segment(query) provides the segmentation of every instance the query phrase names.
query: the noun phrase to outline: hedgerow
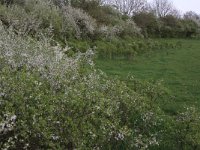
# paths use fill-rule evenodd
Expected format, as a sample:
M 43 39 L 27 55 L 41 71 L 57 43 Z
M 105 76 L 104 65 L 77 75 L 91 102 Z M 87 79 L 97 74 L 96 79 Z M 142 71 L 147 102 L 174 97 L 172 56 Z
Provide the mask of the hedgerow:
M 88 15 L 82 10 L 77 8 L 73 8 L 69 6 L 64 6 L 61 8 L 53 4 L 53 2 L 46 0 L 41 0 L 37 1 L 31 0 L 27 0 L 23 6 L 14 4 L 8 7 L 0 4 L 0 13 L 1 11 L 0 19 L 3 23 L 5 25 L 9 27 L 10 26 L 14 27 L 16 31 L 22 34 L 28 34 L 33 36 L 37 33 L 45 33 L 47 29 L 51 29 L 52 33 L 51 35 L 59 42 L 63 42 L 66 38 L 84 38 L 91 37 L 94 32 L 96 25 L 95 20 Z
M 128 37 L 125 38 L 127 39 L 119 38 L 104 39 L 92 41 L 86 40 L 71 40 L 67 41 L 67 43 L 71 48 L 71 52 L 76 53 L 74 52 L 80 51 L 84 52 L 88 49 L 93 47 L 97 54 L 98 59 L 99 58 L 116 59 L 125 59 L 132 60 L 138 55 L 149 53 L 157 51 L 163 51 L 169 49 L 171 49 L 180 48 L 182 44 L 181 42 L 175 42 L 177 43 L 171 42 L 167 42 L 156 40 L 135 38 L 135 39 Z

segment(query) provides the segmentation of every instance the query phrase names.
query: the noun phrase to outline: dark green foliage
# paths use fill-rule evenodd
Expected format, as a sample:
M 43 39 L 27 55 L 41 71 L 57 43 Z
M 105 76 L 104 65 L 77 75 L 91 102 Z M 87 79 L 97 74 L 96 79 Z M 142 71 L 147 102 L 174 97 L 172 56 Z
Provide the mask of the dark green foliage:
M 178 44 L 175 43 L 175 44 L 155 41 L 151 40 L 132 39 L 124 39 L 126 40 L 120 39 L 114 39 L 116 40 L 106 41 L 103 42 L 101 41 L 96 42 L 95 47 L 96 45 L 96 51 L 98 52 L 98 56 L 101 58 L 106 58 L 115 59 L 119 58 L 124 59 L 130 59 L 128 60 L 134 59 L 136 55 L 140 55 L 146 53 L 150 53 L 151 51 L 168 49 L 169 48 L 174 48 L 178 47 Z
M 139 13 L 133 16 L 133 19 L 136 24 L 142 29 L 142 34 L 146 37 L 155 37 L 159 36 L 160 28 L 159 20 L 157 18 L 153 13 L 144 12 L 140 12 L 142 13 Z
M 164 17 L 158 18 L 152 13 L 144 12 L 143 12 L 133 16 L 133 19 L 138 26 L 142 29 L 142 34 L 146 37 L 151 37 L 174 38 L 190 38 L 198 35 L 199 33 L 199 28 L 198 24 L 194 21 L 190 19 L 186 19 L 178 18 L 177 17 L 172 15 L 168 15 Z
M 75 53 L 79 51 L 84 52 L 88 49 L 91 48 L 95 50 L 99 58 L 119 59 L 124 59 L 133 60 L 137 55 L 141 55 L 145 53 L 151 53 L 152 51 L 169 49 L 180 48 L 181 46 L 181 42 L 174 43 L 170 43 L 161 41 L 157 41 L 149 39 L 133 39 L 129 37 L 128 37 L 124 39 L 118 39 L 116 38 L 111 40 L 107 40 L 105 39 L 92 41 L 84 40 L 80 41 L 76 40 L 71 40 L 66 43 L 71 47 L 71 52 L 72 50 L 74 54 Z
M 32 149 L 50 149 L 55 148 L 60 149 L 83 148 L 91 148 L 100 147 L 103 149 L 124 147 L 129 149 L 138 142 L 133 142 L 136 136 L 133 129 L 137 129 L 143 128 L 142 134 L 146 134 L 145 137 L 155 133 L 158 128 L 154 127 L 154 121 L 159 120 L 158 116 L 154 116 L 153 112 L 148 118 L 141 119 L 147 115 L 148 115 L 146 109 L 154 111 L 148 104 L 131 91 L 122 83 L 116 80 L 107 82 L 105 78 L 99 81 L 95 80 L 95 83 L 90 82 L 90 74 L 86 75 L 81 74 L 79 78 L 67 85 L 64 86 L 73 89 L 66 94 L 64 89 L 60 89 L 59 91 L 54 91 L 47 80 L 42 79 L 36 71 L 30 75 L 26 70 L 16 71 L 10 71 L 10 69 L 2 68 L 4 69 L 1 73 L 1 84 L 4 95 L 1 99 L 1 114 L 0 118 L 2 122 L 7 119 L 4 115 L 6 111 L 8 118 L 15 114 L 17 118 L 13 122 L 14 128 L 9 132 L 4 131 L 4 134 L 0 134 L 0 146 L 4 147 L 9 138 L 13 143 L 8 147 L 15 149 L 23 149 L 26 147 Z M 146 122 L 142 123 L 144 121 L 148 121 L 148 126 L 145 125 Z M 118 137 L 118 133 L 122 135 L 122 137 Z M 10 89 L 13 93 L 8 93 Z M 133 100 L 138 99 L 136 103 Z M 131 97 L 127 96 L 131 93 Z
M 92 7 L 96 8 L 96 7 L 100 6 L 100 0 L 88 0 L 90 1 L 86 0 L 72 0 L 71 3 L 72 6 L 75 7 L 82 8 L 87 10 L 92 8 Z
M 198 34 L 198 26 L 194 21 L 190 20 L 177 19 L 177 18 L 171 15 L 161 18 L 162 23 L 163 23 L 161 27 L 161 37 L 184 37 L 189 38 Z
M 97 6 L 99 7 L 94 8 L 96 9 L 92 8 L 90 10 L 86 10 L 90 15 L 96 19 L 97 23 L 105 25 L 115 25 L 119 23 L 119 22 L 123 20 L 120 18 L 122 18 L 121 14 L 118 11 L 113 8 L 109 6 Z
M 179 27 L 179 20 L 175 17 L 171 15 L 168 15 L 162 18 L 160 18 L 161 22 L 162 22 L 161 31 L 160 30 L 161 34 L 161 37 L 165 37 L 170 38 L 170 37 L 174 38 L 172 37 L 176 37 L 179 35 L 177 34 Z
M 184 36 L 190 38 L 198 35 L 199 33 L 199 26 L 198 25 L 195 21 L 191 20 L 186 20 L 188 19 L 180 21 L 182 22 L 182 25 L 185 31 L 182 32 L 182 36 Z

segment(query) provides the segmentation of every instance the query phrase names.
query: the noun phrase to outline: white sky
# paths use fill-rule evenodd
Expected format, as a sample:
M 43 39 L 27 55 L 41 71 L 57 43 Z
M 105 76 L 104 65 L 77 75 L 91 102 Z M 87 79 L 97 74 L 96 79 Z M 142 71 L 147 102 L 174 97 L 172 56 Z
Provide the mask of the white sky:
M 171 0 L 174 4 L 177 9 L 178 9 L 183 13 L 187 11 L 191 11 L 190 10 L 194 11 L 199 14 L 200 14 L 200 0 Z
M 200 0 L 171 0 L 177 9 L 181 11 L 181 13 L 183 13 L 187 11 L 193 11 L 199 14 L 200 14 Z M 149 2 L 153 0 L 148 0 Z

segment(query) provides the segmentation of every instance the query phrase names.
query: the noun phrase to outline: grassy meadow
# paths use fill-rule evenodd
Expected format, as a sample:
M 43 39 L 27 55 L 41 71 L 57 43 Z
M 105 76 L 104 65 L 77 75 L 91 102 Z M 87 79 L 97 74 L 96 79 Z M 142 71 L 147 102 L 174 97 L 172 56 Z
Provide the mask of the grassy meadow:
M 163 106 L 165 110 L 167 110 L 170 112 L 175 112 L 181 109 L 185 106 L 196 106 L 200 107 L 200 48 L 200 44 L 199 40 L 178 40 L 182 43 L 182 47 L 174 49 L 168 49 L 154 52 L 139 56 L 138 56 L 133 60 L 112 60 L 100 59 L 96 60 L 96 64 L 98 68 L 102 70 L 111 76 L 116 76 L 123 80 L 127 80 L 127 75 L 132 75 L 137 78 L 148 81 L 163 80 L 164 86 L 168 88 L 171 96 L 166 98 L 166 100 Z M 169 42 L 177 42 L 177 40 L 167 40 Z

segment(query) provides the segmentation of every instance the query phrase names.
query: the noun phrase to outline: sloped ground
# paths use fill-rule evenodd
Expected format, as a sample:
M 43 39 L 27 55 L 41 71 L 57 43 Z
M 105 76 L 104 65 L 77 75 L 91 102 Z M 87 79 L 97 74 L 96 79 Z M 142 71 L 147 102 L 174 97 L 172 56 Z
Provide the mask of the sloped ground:
M 171 93 L 171 97 L 167 99 L 167 103 L 164 104 L 165 109 L 169 111 L 174 112 L 181 109 L 185 106 L 191 106 L 196 105 L 194 106 L 200 107 L 200 40 L 180 40 L 182 44 L 182 48 L 170 50 L 170 49 L 163 51 L 158 51 L 157 53 L 147 54 L 145 56 L 141 56 L 137 57 L 134 61 L 120 60 L 96 60 L 97 67 L 101 69 L 111 76 L 115 75 L 119 76 L 122 80 L 126 79 L 127 75 L 133 75 L 139 79 L 152 80 L 164 80 L 164 85 L 169 89 Z M 170 42 L 177 42 L 177 40 L 167 40 Z

